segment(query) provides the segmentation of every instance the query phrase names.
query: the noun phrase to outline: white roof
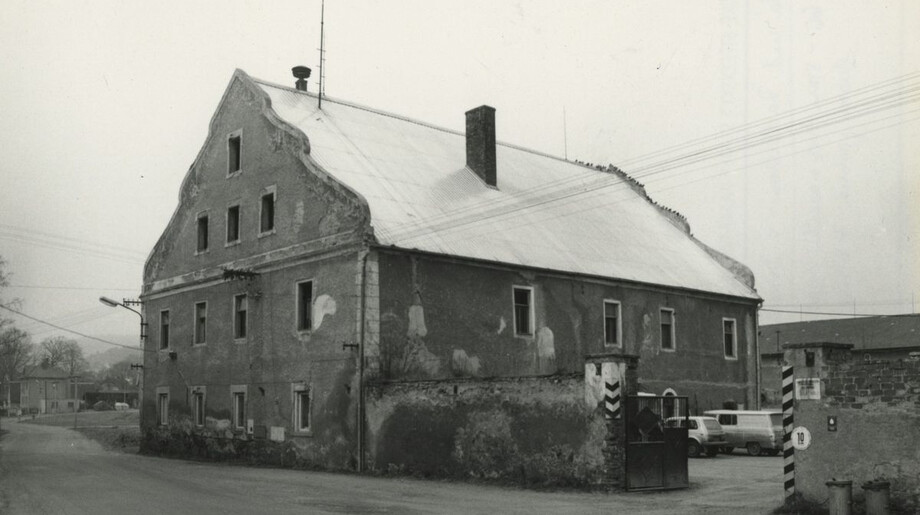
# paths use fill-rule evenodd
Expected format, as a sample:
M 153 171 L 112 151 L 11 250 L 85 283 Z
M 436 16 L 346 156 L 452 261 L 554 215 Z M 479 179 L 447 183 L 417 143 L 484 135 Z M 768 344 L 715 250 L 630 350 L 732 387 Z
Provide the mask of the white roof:
M 380 244 L 436 253 L 704 291 L 759 300 L 755 291 L 740 281 L 669 220 L 621 176 L 499 142 L 497 149 L 497 188 L 488 187 L 466 164 L 464 134 L 324 97 L 321 111 L 314 95 L 281 86 L 254 81 L 270 97 L 272 110 L 284 121 L 303 132 L 310 141 L 310 157 L 331 176 L 363 197 L 369 206 L 374 233 Z

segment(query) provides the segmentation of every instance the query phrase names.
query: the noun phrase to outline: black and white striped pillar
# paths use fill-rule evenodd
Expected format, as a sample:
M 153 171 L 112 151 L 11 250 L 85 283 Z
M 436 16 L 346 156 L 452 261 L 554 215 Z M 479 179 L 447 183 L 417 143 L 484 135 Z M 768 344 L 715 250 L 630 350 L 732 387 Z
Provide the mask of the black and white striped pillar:
M 792 444 L 794 396 L 793 366 L 782 366 L 782 373 L 783 441 L 784 469 L 784 482 L 785 498 L 787 501 L 795 494 L 794 448 Z
M 608 419 L 616 419 L 620 418 L 620 411 L 621 391 L 620 382 L 618 376 L 611 379 L 605 379 L 605 417 Z

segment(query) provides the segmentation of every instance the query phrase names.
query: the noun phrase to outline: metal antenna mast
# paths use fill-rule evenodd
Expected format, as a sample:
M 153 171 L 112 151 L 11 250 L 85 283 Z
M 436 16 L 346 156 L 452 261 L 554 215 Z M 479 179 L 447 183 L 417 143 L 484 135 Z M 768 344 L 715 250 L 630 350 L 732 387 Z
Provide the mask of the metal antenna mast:
M 323 81 L 325 69 L 324 63 L 325 59 L 324 52 L 324 0 L 321 3 L 321 38 L 320 55 L 319 74 L 318 97 L 318 109 L 319 107 L 321 110 L 323 93 Z

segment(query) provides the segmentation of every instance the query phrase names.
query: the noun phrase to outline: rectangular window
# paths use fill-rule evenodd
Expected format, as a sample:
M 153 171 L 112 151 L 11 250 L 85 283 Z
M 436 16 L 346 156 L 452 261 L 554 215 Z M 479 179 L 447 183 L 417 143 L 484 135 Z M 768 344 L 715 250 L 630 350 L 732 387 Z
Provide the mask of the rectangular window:
M 617 346 L 621 345 L 620 307 L 620 303 L 616 301 L 604 300 L 604 323 L 605 345 L 612 346 Z
M 260 224 L 260 234 L 268 233 L 274 230 L 275 204 L 275 191 L 271 191 L 267 193 L 264 193 L 261 197 Z
M 306 432 L 310 431 L 311 416 L 310 409 L 311 402 L 309 389 L 301 386 L 296 386 L 294 393 L 294 430 L 298 432 Z
M 197 252 L 203 252 L 207 250 L 209 242 L 208 227 L 209 222 L 207 214 L 200 214 L 197 219 Z
M 736 323 L 734 319 L 723 319 L 723 345 L 725 358 L 733 359 L 737 359 Z
M 675 350 L 674 312 L 673 309 L 661 308 L 660 313 L 661 345 L 661 349 L 666 350 Z
M 515 336 L 533 336 L 533 310 L 532 295 L 533 289 L 529 287 L 519 287 L 515 286 L 513 289 L 513 308 Z
M 227 243 L 231 243 L 238 242 L 240 238 L 240 229 L 239 225 L 240 219 L 240 205 L 235 205 L 228 208 L 227 215 Z
M 160 312 L 160 320 L 159 345 L 159 349 L 169 349 L 169 330 L 170 326 L 169 317 L 169 310 L 164 310 Z
M 247 323 L 248 299 L 246 294 L 235 295 L 233 300 L 234 308 L 233 316 L 234 324 L 234 339 L 242 339 L 247 337 Z
M 241 167 L 241 136 L 238 130 L 228 138 L 228 176 L 240 171 Z
M 193 341 L 194 344 L 202 344 L 206 342 L 207 309 L 207 302 L 200 302 L 195 304 L 194 340 Z
M 157 393 L 157 424 L 165 426 L 168 422 L 168 417 L 169 393 Z
M 245 411 L 246 405 L 246 393 L 242 391 L 236 391 L 232 393 L 233 417 L 233 424 L 235 429 L 244 429 L 246 424 L 246 415 Z
M 313 283 L 313 281 L 304 281 L 297 283 L 297 329 L 301 331 L 312 330 L 312 325 Z
M 196 391 L 192 393 L 193 407 L 192 405 L 193 411 L 194 422 L 196 426 L 204 426 L 205 420 L 205 395 L 203 391 Z

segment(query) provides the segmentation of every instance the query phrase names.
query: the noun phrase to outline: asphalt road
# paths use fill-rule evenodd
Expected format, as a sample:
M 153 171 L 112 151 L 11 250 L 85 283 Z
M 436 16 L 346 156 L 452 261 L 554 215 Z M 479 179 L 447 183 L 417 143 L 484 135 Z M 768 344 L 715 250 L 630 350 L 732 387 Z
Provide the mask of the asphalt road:
M 204 514 L 263 513 L 369 514 L 378 513 L 410 514 L 423 513 L 566 513 L 691 514 L 768 513 L 782 502 L 782 459 L 774 457 L 723 456 L 690 460 L 691 489 L 667 492 L 617 493 L 565 491 L 538 491 L 444 481 L 432 481 L 244 467 L 156 458 L 107 451 L 80 434 L 64 428 L 27 424 L 5 419 L 2 428 L 9 432 L 0 439 L 0 513 L 19 514 L 141 514 L 186 513 Z

